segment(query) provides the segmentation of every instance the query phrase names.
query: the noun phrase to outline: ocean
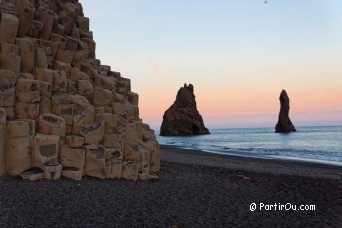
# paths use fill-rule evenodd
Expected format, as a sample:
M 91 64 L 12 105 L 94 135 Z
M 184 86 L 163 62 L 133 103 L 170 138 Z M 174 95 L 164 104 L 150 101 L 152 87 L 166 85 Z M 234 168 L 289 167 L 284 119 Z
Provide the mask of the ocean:
M 263 158 L 270 159 L 281 159 L 298 160 L 323 163 L 332 164 L 342 166 L 342 126 L 332 126 L 324 127 L 321 126 L 317 127 L 298 127 L 296 132 L 289 133 L 285 134 L 281 133 L 275 133 L 273 128 L 237 128 L 215 129 L 210 129 L 211 135 L 189 136 L 159 136 L 159 131 L 155 132 L 158 140 L 160 144 L 177 146 L 186 149 L 197 149 L 213 153 L 242 156 Z

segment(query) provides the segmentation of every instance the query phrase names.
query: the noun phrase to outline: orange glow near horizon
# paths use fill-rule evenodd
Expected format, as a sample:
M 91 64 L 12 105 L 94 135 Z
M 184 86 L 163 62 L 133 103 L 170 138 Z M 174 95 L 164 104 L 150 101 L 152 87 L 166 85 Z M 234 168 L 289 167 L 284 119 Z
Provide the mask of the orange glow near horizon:
M 208 127 L 251 126 L 273 126 L 277 121 L 280 106 L 279 101 L 279 96 L 282 89 L 286 90 L 290 99 L 290 118 L 296 123 L 303 125 L 319 125 L 342 124 L 342 71 L 342 67 L 335 61 L 330 60 L 326 63 L 318 64 L 316 59 L 307 59 L 303 60 L 293 59 L 285 64 L 284 62 L 277 62 L 267 59 L 263 61 L 256 58 L 255 62 L 245 62 L 241 60 L 235 60 L 235 66 L 226 61 L 227 56 L 214 52 L 201 57 L 190 53 L 185 54 L 181 52 L 178 60 L 176 55 L 164 57 L 154 57 L 152 63 L 147 60 L 137 64 L 137 68 L 141 67 L 140 75 L 122 60 L 121 69 L 129 75 L 136 76 L 132 80 L 132 89 L 139 94 L 140 102 L 139 106 L 141 118 L 156 129 L 160 126 L 164 112 L 168 109 L 175 100 L 178 89 L 185 83 L 193 83 L 198 109 L 204 119 L 205 123 Z M 188 59 L 196 59 L 195 63 L 187 62 Z M 206 65 L 214 60 L 214 67 Z
M 261 1 L 218 1 L 214 4 L 209 1 L 168 1 L 106 1 L 106 8 L 94 1 L 82 0 L 85 15 L 90 18 L 90 25 L 96 44 L 96 55 L 103 65 L 110 65 L 112 70 L 121 72 L 122 76 L 131 79 L 132 90 L 139 94 L 140 117 L 155 129 L 160 127 L 164 113 L 174 101 L 178 90 L 185 83 L 193 83 L 198 109 L 203 117 L 206 126 L 213 128 L 223 127 L 274 126 L 278 120 L 279 106 L 279 96 L 282 89 L 286 90 L 290 99 L 290 117 L 295 126 L 302 125 L 342 125 L 342 66 L 341 62 L 342 44 L 342 22 L 342 1 L 297 1 L 295 5 L 290 1 L 273 1 L 269 4 L 265 4 Z M 108 29 L 108 22 L 113 29 Z
M 267 87 L 262 87 L 253 90 L 237 88 L 232 88 L 225 90 L 219 90 L 206 87 L 200 88 L 195 86 L 195 92 L 197 104 L 197 108 L 203 117 L 205 124 L 209 127 L 225 127 L 241 125 L 242 126 L 254 125 L 263 126 L 271 126 L 276 123 L 280 106 L 279 97 L 281 90 Z M 322 125 L 327 121 L 327 125 L 332 124 L 328 121 L 333 121 L 338 124 L 339 120 L 342 125 L 342 111 L 341 106 L 342 96 L 342 92 L 340 88 L 332 88 L 328 89 L 324 88 L 296 89 L 285 89 L 290 97 L 290 117 L 294 123 L 298 122 L 303 124 L 313 122 Z M 172 105 L 176 97 L 177 89 L 173 91 L 165 89 L 150 91 L 143 91 L 139 92 L 140 102 L 140 117 L 147 121 L 157 130 L 160 126 L 164 112 Z

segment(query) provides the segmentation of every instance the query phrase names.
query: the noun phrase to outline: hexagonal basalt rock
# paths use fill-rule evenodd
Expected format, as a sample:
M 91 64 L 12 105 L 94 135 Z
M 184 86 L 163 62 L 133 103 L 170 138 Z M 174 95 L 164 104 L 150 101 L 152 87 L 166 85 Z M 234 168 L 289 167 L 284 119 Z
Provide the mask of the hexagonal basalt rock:
M 54 180 L 63 177 L 79 180 L 85 175 L 101 178 L 144 180 L 160 169 L 159 146 L 153 131 L 147 124 L 143 124 L 139 116 L 138 101 L 139 95 L 131 91 L 130 80 L 122 77 L 120 73 L 111 70 L 111 66 L 101 65 L 101 61 L 95 58 L 96 44 L 93 39 L 93 35 L 89 28 L 89 19 L 84 16 L 81 4 L 76 0 L 57 0 L 50 4 L 45 1 L 34 1 L 24 0 L 16 1 L 2 0 L 0 4 L 0 175 L 16 175 L 28 180 L 47 179 Z

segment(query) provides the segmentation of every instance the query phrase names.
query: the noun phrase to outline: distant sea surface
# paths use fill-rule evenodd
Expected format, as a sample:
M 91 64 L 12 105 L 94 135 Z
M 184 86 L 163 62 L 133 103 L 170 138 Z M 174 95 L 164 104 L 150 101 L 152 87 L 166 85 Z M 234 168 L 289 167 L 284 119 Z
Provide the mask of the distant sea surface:
M 217 129 L 210 129 L 211 135 L 191 136 L 178 136 L 174 137 L 166 136 L 159 136 L 159 131 L 155 131 L 159 143 L 163 145 L 172 145 L 187 149 L 197 149 L 214 153 L 232 155 L 273 159 L 283 159 L 298 160 L 332 164 L 342 166 L 342 126 L 331 126 L 327 127 L 298 127 L 296 132 L 286 134 L 274 132 L 274 128 L 239 128 Z

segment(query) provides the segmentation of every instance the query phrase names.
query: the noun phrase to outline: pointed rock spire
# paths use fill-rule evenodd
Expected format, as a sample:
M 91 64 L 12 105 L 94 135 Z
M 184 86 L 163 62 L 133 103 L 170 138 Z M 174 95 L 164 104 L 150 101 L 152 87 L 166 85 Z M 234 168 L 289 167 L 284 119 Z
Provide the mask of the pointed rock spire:
M 290 101 L 288 96 L 285 90 L 282 90 L 282 91 L 279 98 L 280 102 L 280 110 L 278 122 L 275 128 L 275 131 L 279 133 L 283 133 L 292 132 L 296 131 L 296 130 L 289 117 L 289 113 L 290 107 L 289 105 Z
M 163 120 L 160 131 L 160 135 L 164 136 L 168 136 L 175 135 L 173 136 L 190 135 L 196 135 L 209 134 L 209 130 L 204 126 L 203 120 L 197 109 L 194 92 L 194 88 L 192 84 L 184 84 L 184 87 L 179 88 L 175 102 L 170 107 L 163 115 Z

